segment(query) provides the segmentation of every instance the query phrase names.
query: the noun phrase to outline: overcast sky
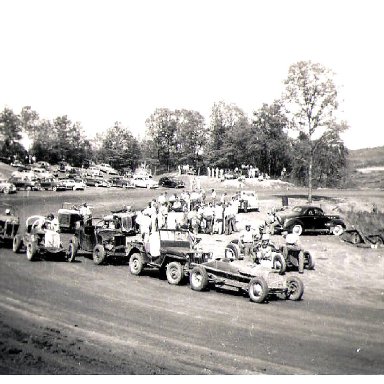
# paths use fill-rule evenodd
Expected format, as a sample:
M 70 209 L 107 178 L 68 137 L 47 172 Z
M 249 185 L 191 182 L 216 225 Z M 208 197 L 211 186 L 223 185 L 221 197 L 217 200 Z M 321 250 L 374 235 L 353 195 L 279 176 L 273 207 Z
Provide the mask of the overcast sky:
M 73 121 L 79 121 L 89 136 L 108 128 L 116 121 L 120 121 L 136 135 L 144 133 L 146 119 L 157 107 L 193 109 L 201 112 L 208 122 L 213 103 L 221 100 L 238 105 L 250 116 L 255 109 L 280 97 L 289 66 L 297 61 L 308 60 L 320 63 L 336 72 L 335 82 L 339 86 L 340 118 L 348 121 L 350 129 L 343 137 L 347 146 L 352 149 L 384 145 L 383 121 L 384 59 L 383 50 L 384 30 L 382 1 L 366 0 L 362 1 L 224 0 L 139 0 L 77 1 L 67 0 L 0 0 L 0 40 L 1 44 L 0 77 L 0 108 L 7 106 L 19 113 L 22 106 L 29 105 L 44 118 L 51 119 L 66 114 Z

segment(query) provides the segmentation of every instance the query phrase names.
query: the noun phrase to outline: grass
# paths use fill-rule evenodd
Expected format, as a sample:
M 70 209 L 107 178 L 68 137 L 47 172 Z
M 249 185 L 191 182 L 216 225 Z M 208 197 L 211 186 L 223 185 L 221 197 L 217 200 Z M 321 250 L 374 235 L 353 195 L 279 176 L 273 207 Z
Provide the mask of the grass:
M 384 233 L 384 213 L 379 211 L 376 212 L 376 213 L 364 211 L 357 211 L 351 210 L 342 213 L 343 217 L 348 225 L 346 227 L 352 226 L 366 234 L 373 234 Z

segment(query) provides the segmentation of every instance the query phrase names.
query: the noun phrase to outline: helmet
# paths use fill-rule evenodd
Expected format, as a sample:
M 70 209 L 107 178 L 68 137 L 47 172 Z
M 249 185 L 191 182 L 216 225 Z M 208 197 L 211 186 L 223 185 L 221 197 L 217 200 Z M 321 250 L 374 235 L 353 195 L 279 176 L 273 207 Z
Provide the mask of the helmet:
M 11 212 L 9 208 L 8 207 L 5 211 L 6 216 L 7 215 L 10 215 Z

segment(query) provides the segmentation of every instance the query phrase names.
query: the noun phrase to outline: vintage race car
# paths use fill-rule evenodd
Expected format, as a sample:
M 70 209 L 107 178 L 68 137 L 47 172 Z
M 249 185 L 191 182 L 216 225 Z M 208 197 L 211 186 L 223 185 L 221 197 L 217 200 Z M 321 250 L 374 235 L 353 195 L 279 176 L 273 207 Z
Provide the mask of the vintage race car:
M 60 237 L 60 234 L 50 228 L 52 223 L 43 216 L 36 215 L 29 217 L 26 221 L 25 230 L 24 234 L 17 234 L 13 240 L 13 251 L 17 253 L 24 248 L 26 251 L 28 261 L 33 261 L 42 256 L 49 255 L 61 258 L 71 262 L 75 259 L 73 257 L 69 257 L 67 252 L 63 247 Z
M 127 244 L 127 238 L 138 234 L 138 227 L 136 224 L 136 213 L 132 212 L 119 212 L 106 216 L 102 219 L 93 219 L 94 223 L 81 221 L 77 223 L 74 235 L 70 241 L 68 251 L 69 254 L 74 257 L 80 252 L 92 254 L 94 263 L 97 265 L 104 263 L 108 257 L 125 257 L 127 254 L 126 250 Z
M 296 206 L 289 210 L 278 212 L 275 214 L 277 222 L 273 224 L 274 229 L 273 233 L 280 233 L 284 231 L 295 233 L 300 236 L 303 233 L 327 233 L 337 235 L 341 235 L 346 226 L 342 218 L 337 215 L 326 215 L 320 207 L 314 206 Z
M 143 272 L 144 268 L 159 270 L 160 274 L 165 275 L 169 283 L 173 285 L 180 284 L 184 277 L 189 275 L 190 267 L 190 262 L 199 263 L 207 261 L 213 256 L 210 252 L 203 252 L 198 245 L 201 239 L 197 239 L 187 230 L 160 229 L 157 241 L 145 243 L 138 241 L 133 241 L 128 243 L 127 252 L 129 259 L 130 272 L 134 275 L 139 275 Z
M 72 203 L 64 202 L 61 207 L 58 211 L 58 215 L 59 227 L 61 232 L 68 232 L 73 233 L 76 227 L 76 223 L 83 219 L 83 218 L 80 212 L 80 208 Z
M 237 260 L 230 260 L 225 259 L 218 259 L 199 264 L 191 263 L 190 280 L 190 286 L 192 290 L 198 291 L 202 291 L 206 289 L 211 285 L 218 287 L 233 287 L 248 293 L 251 301 L 258 303 L 265 302 L 270 295 L 283 296 L 284 298 L 296 301 L 301 300 L 304 292 L 304 285 L 301 279 L 295 276 L 282 276 L 276 271 L 248 262 Z
M 20 225 L 19 217 L 11 213 L 16 211 L 14 208 L 8 208 L 7 206 L 8 214 L 0 214 L 0 244 L 11 243 L 13 242 L 13 240 L 17 233 Z

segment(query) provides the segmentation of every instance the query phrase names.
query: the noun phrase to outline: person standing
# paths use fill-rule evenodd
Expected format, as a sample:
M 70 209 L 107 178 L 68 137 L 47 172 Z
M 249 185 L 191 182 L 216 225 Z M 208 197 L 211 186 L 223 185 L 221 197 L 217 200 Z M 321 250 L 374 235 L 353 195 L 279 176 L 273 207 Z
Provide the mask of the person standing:
M 253 253 L 252 246 L 253 248 L 254 236 L 254 231 L 251 230 L 251 226 L 250 224 L 246 224 L 244 230 L 240 232 L 239 241 L 239 245 L 243 247 L 244 249 L 244 257 L 246 261 L 252 261 L 253 259 L 252 255 Z

